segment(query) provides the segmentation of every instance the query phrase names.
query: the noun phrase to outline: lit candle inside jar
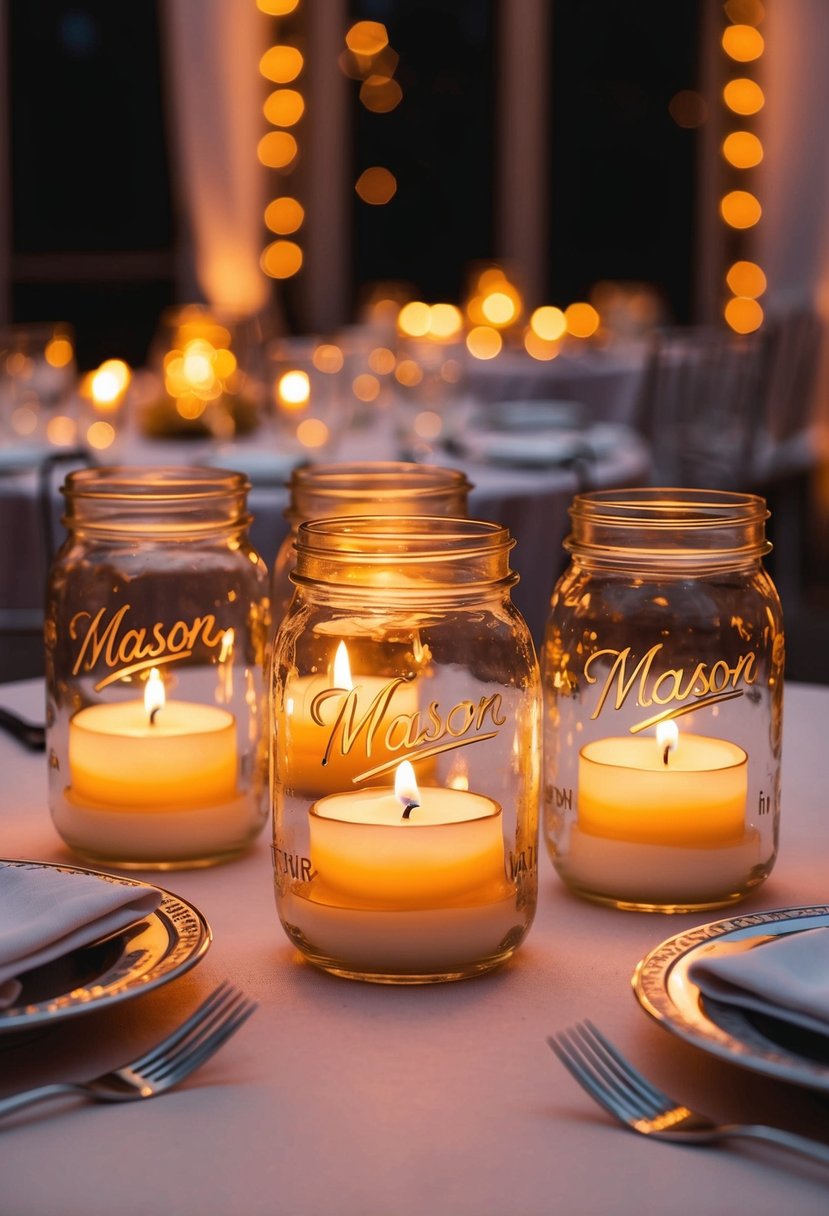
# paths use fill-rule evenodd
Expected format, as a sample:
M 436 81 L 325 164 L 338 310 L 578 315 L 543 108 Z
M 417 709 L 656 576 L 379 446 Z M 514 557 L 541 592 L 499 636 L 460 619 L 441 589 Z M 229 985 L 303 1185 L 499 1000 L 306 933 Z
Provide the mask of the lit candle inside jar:
M 481 903 L 503 897 L 506 888 L 501 806 L 488 797 L 468 791 L 429 786 L 419 790 L 411 764 L 404 760 L 397 769 L 395 788 L 364 789 L 326 796 L 315 803 L 309 812 L 312 897 L 326 902 L 381 909 L 425 909 Z
M 236 796 L 237 762 L 235 719 L 229 711 L 215 706 L 183 701 L 166 701 L 164 685 L 156 669 L 150 669 L 142 700 L 94 705 L 78 711 L 69 723 L 69 761 L 72 799 L 110 808 L 139 808 L 148 811 L 195 807 L 230 800 Z
M 363 675 L 352 677 L 347 646 L 340 640 L 330 674 L 289 678 L 284 695 L 284 710 L 279 725 L 285 734 L 282 780 L 287 787 L 316 794 L 333 793 L 347 788 L 363 778 L 363 774 L 394 760 L 405 741 L 408 722 L 418 709 L 417 692 L 413 681 L 385 676 Z M 375 779 L 388 782 L 389 778 L 384 774 Z
M 620 841 L 697 848 L 734 843 L 744 835 L 747 792 L 747 754 L 738 746 L 725 740 L 686 733 L 680 737 L 675 723 L 669 720 L 659 724 L 657 738 L 611 737 L 585 744 L 579 754 L 578 825 L 583 833 Z

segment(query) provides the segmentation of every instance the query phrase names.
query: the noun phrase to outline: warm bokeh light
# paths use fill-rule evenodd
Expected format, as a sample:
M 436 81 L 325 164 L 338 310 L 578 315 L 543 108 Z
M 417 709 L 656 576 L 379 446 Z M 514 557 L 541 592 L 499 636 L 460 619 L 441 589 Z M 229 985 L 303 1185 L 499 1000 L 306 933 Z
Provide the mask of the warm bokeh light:
M 325 422 L 317 418 L 308 418 L 299 423 L 296 430 L 296 437 L 305 448 L 316 449 L 321 448 L 328 442 L 330 435 L 330 430 Z
M 278 234 L 289 234 L 298 230 L 303 224 L 305 216 L 304 208 L 298 200 L 290 196 L 282 196 L 269 203 L 265 212 L 265 223 L 270 230 Z
M 469 331 L 466 338 L 466 345 L 469 352 L 473 357 L 482 360 L 488 360 L 496 357 L 501 351 L 503 344 L 502 337 L 498 331 L 488 326 L 476 326 Z
M 303 256 L 302 249 L 294 242 L 286 240 L 277 240 L 265 248 L 260 259 L 260 264 L 264 272 L 271 277 L 278 279 L 288 278 L 296 274 L 302 268 Z
M 376 113 L 387 113 L 392 111 L 401 103 L 403 96 L 402 88 L 396 80 L 387 76 L 371 75 L 362 83 L 359 94 L 360 101 L 370 111 Z
M 261 74 L 267 79 L 278 84 L 286 84 L 295 80 L 301 74 L 304 64 L 304 57 L 297 47 L 285 45 L 279 45 L 269 48 L 261 58 L 259 66 Z
M 737 131 L 729 134 L 724 140 L 722 149 L 725 159 L 736 168 L 743 169 L 753 168 L 763 160 L 763 148 L 760 139 L 753 133 L 746 131 Z
M 684 129 L 693 129 L 702 125 L 707 117 L 707 108 L 704 98 L 697 92 L 693 90 L 680 90 L 671 99 L 668 106 L 670 115 L 677 125 Z
M 57 446 L 70 446 L 76 441 L 77 427 L 74 419 L 63 415 L 56 415 L 49 419 L 46 429 L 47 440 Z
M 536 336 L 551 343 L 561 338 L 567 330 L 567 322 L 564 312 L 556 306 L 543 306 L 536 309 L 530 317 L 530 328 Z
M 732 330 L 740 334 L 748 334 L 756 331 L 762 325 L 764 314 L 761 305 L 754 299 L 737 297 L 728 301 L 724 310 L 725 320 Z
M 74 356 L 73 344 L 66 337 L 54 337 L 45 345 L 44 356 L 47 363 L 54 368 L 62 368 L 70 364 Z
M 398 382 L 405 387 L 414 387 L 422 381 L 423 377 L 423 371 L 417 362 L 411 359 L 403 359 L 397 365 L 395 372 L 395 377 Z
M 182 350 L 168 351 L 163 360 L 165 389 L 168 395 L 177 400 L 177 407 L 183 417 L 197 417 L 202 412 L 192 403 L 216 400 L 224 393 L 227 380 L 236 369 L 236 357 L 226 348 L 217 348 L 204 338 L 195 338 L 183 344 Z
M 394 370 L 396 363 L 396 357 L 393 351 L 384 347 L 377 347 L 370 352 L 368 358 L 368 364 L 371 370 L 378 375 L 388 375 Z
M 376 376 L 366 373 L 361 373 L 354 378 L 352 382 L 352 391 L 355 397 L 360 401 L 367 403 L 376 400 L 380 392 L 380 383 Z
M 734 295 L 753 299 L 761 295 L 765 292 L 767 284 L 766 276 L 761 267 L 752 261 L 741 260 L 734 263 L 729 269 L 726 276 L 727 285 Z
M 494 290 L 502 284 L 508 281 L 505 271 L 500 266 L 492 266 L 486 268 L 480 272 L 477 281 L 477 287 L 480 292 L 485 293 Z
M 176 411 L 180 417 L 187 421 L 194 421 L 201 417 L 204 413 L 207 405 L 206 401 L 194 396 L 183 396 L 176 398 L 175 405 Z
M 573 336 L 579 338 L 586 338 L 592 336 L 598 329 L 600 322 L 599 312 L 588 302 L 574 302 L 564 310 L 564 314 L 568 332 Z
M 277 382 L 276 391 L 278 402 L 284 407 L 290 410 L 297 410 L 304 409 L 310 398 L 310 380 L 308 374 L 301 370 L 293 370 L 283 374 Z
M 398 329 L 401 334 L 411 337 L 423 337 L 429 332 L 431 321 L 431 309 L 426 303 L 419 301 L 411 301 L 402 307 L 398 315 Z
M 762 209 L 758 199 L 751 192 L 740 190 L 733 190 L 723 197 L 720 204 L 721 215 L 725 222 L 732 227 L 739 229 L 750 228 L 758 222 L 762 214 Z
M 359 197 L 365 202 L 372 205 L 383 205 L 389 202 L 396 192 L 397 188 L 397 181 L 393 174 L 386 168 L 379 166 L 373 166 L 363 171 L 355 184 L 355 190 Z
M 443 429 L 443 419 L 436 411 L 421 411 L 416 416 L 412 424 L 412 428 L 418 437 L 426 441 L 434 441 L 439 437 Z
M 753 115 L 762 109 L 765 101 L 763 91 L 755 81 L 742 77 L 730 81 L 724 86 L 723 97 L 726 105 L 735 113 L 745 116 Z
M 302 94 L 296 90 L 286 88 L 277 90 L 270 94 L 264 104 L 264 114 L 268 122 L 275 126 L 288 127 L 295 125 L 301 118 L 304 112 L 305 104 Z
M 38 421 L 37 411 L 26 404 L 15 408 L 12 413 L 11 418 L 11 427 L 15 434 L 19 436 L 29 436 L 36 430 Z
M 443 339 L 453 337 L 459 334 L 463 326 L 463 318 L 459 308 L 449 303 L 435 303 L 430 307 L 428 332 L 434 337 Z
M 523 340 L 525 349 L 532 358 L 541 361 L 548 361 L 557 357 L 560 352 L 561 344 L 559 340 L 551 340 L 541 337 L 533 329 L 527 329 Z
M 88 394 L 96 408 L 103 410 L 117 408 L 124 393 L 130 382 L 131 374 L 129 366 L 123 360 L 113 359 L 104 362 L 88 377 Z
M 280 17 L 288 15 L 295 11 L 298 6 L 299 0 L 256 0 L 257 6 L 262 12 L 272 16 Z
M 86 440 L 90 447 L 97 450 L 104 450 L 112 445 L 116 436 L 115 428 L 110 423 L 103 420 L 97 420 L 88 427 L 86 434 Z
M 345 41 L 349 50 L 356 55 L 365 56 L 374 56 L 383 50 L 388 44 L 388 34 L 385 26 L 379 22 L 366 20 L 357 22 L 349 29 L 345 36 Z
M 727 26 L 723 33 L 722 45 L 727 55 L 734 60 L 740 62 L 752 62 L 762 55 L 764 48 L 764 40 L 762 34 L 753 26 L 741 24 Z
M 328 343 L 323 343 L 316 347 L 312 355 L 312 363 L 317 370 L 326 374 L 336 374 L 342 370 L 344 363 L 343 351 L 336 345 Z
M 486 321 L 495 326 L 506 326 L 513 322 L 518 314 L 518 306 L 511 294 L 503 290 L 496 290 L 485 296 L 481 304 L 481 309 Z
M 442 364 L 440 370 L 440 378 L 446 383 L 455 384 L 460 381 L 463 369 L 461 363 L 456 359 L 447 359 Z
M 283 131 L 274 131 L 266 134 L 260 139 L 257 150 L 258 157 L 261 163 L 270 168 L 283 169 L 289 166 L 295 160 L 298 150 L 297 140 L 290 133 Z

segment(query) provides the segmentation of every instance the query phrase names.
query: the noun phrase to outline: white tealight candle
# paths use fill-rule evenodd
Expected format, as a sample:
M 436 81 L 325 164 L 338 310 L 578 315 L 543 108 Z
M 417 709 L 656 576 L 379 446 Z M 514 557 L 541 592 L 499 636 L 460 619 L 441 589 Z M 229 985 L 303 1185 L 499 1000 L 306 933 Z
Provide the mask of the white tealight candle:
M 309 813 L 311 862 L 313 871 L 312 896 L 332 903 L 337 898 L 364 908 L 423 909 L 474 903 L 504 896 L 505 873 L 501 807 L 488 797 L 462 790 L 430 786 L 418 791 L 411 765 L 404 761 L 398 768 L 396 788 L 359 790 L 325 797 L 314 804 Z
M 674 723 L 663 723 L 674 731 L 654 738 L 612 737 L 585 744 L 579 756 L 578 823 L 581 832 L 617 840 L 692 848 L 736 842 L 743 836 L 747 793 L 747 756 L 743 749 L 725 740 L 686 733 L 679 736 Z
M 78 711 L 69 723 L 69 762 L 72 799 L 114 809 L 139 807 L 149 812 L 158 809 L 192 807 L 226 801 L 235 797 L 237 776 L 236 722 L 230 711 L 214 706 L 182 701 L 165 702 L 163 683 L 154 668 L 146 683 L 144 701 L 96 705 Z

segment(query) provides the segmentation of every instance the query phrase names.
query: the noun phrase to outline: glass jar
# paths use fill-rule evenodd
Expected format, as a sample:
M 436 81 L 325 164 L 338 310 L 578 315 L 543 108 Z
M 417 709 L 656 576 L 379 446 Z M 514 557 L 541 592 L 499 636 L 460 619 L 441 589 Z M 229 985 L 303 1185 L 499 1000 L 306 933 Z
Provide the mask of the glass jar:
M 323 969 L 347 977 L 394 984 L 461 979 L 492 968 L 512 955 L 530 927 L 536 905 L 540 706 L 539 670 L 528 628 L 512 603 L 508 530 L 494 523 L 438 517 L 356 517 L 305 522 L 297 532 L 296 595 L 275 640 L 271 682 L 271 757 L 276 903 L 284 929 L 305 957 Z
M 267 818 L 263 656 L 269 627 L 266 566 L 246 540 L 248 483 L 242 474 L 214 469 L 90 468 L 69 474 L 64 486 L 68 537 L 54 559 L 48 582 L 46 621 L 47 735 L 51 811 L 57 831 L 83 860 L 126 868 L 161 869 L 203 866 L 236 855 L 252 842 Z
M 274 563 L 271 598 L 274 622 L 277 627 L 288 608 L 293 592 L 290 576 L 294 566 L 296 534 L 299 524 L 308 520 L 351 515 L 430 515 L 463 516 L 467 514 L 468 494 L 472 487 L 463 472 L 438 466 L 425 466 L 399 461 L 376 461 L 314 464 L 296 468 L 292 474 L 290 484 L 290 503 L 286 513 L 291 529 L 283 541 Z
M 588 493 L 575 498 L 571 509 L 572 533 L 566 543 L 573 560 L 554 590 L 542 657 L 544 701 L 544 833 L 557 873 L 580 895 L 622 908 L 676 912 L 720 907 L 742 898 L 768 876 L 776 857 L 779 818 L 784 646 L 780 601 L 761 560 L 770 547 L 765 538 L 766 505 L 762 498 L 746 494 L 688 489 L 645 489 Z

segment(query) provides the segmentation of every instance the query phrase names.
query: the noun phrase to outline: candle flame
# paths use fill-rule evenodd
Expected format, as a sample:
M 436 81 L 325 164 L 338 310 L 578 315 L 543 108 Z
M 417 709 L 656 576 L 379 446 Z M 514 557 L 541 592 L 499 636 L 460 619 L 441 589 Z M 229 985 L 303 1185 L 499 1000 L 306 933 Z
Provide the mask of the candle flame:
M 679 733 L 677 725 L 672 719 L 668 719 L 657 724 L 656 733 L 656 739 L 659 749 L 663 756 L 663 761 L 667 766 L 669 753 L 673 751 L 677 748 L 679 740 Z
M 353 687 L 353 681 L 351 673 L 348 652 L 344 641 L 340 641 L 335 656 L 333 666 L 333 678 L 335 687 L 346 689 L 350 691 Z
M 227 629 L 223 633 L 219 658 L 219 662 L 226 662 L 232 657 L 235 638 L 235 632 L 232 627 Z
M 404 807 L 404 817 L 406 818 L 413 807 L 420 805 L 420 796 L 413 765 L 407 760 L 403 760 L 397 768 L 395 776 L 395 795 Z
M 157 668 L 150 668 L 144 691 L 144 703 L 145 709 L 152 723 L 158 710 L 164 707 L 166 699 L 164 685 Z

